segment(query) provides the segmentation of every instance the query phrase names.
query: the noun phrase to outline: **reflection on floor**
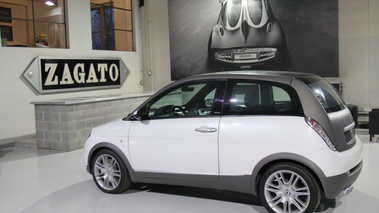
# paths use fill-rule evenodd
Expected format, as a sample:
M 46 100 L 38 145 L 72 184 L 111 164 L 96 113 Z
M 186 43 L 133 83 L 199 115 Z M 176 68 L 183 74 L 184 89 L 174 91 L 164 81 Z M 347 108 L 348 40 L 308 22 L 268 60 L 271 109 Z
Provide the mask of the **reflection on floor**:
M 11 148 L 0 149 L 0 212 L 11 213 L 47 213 L 53 212 L 57 213 L 78 212 L 82 213 L 111 212 L 145 212 L 164 213 L 169 212 L 182 213 L 186 212 L 197 213 L 223 212 L 228 213 L 232 212 L 239 213 L 266 213 L 265 209 L 260 205 L 259 199 L 250 195 L 215 190 L 157 185 L 134 185 L 132 189 L 122 194 L 116 195 L 106 194 L 97 189 L 89 174 L 85 171 L 82 150 L 64 153 L 54 151 L 18 148 Z M 354 185 L 354 191 L 345 197 L 326 201 L 318 212 L 329 213 L 354 213 L 358 212 L 371 213 L 378 212 L 377 204 L 379 203 L 379 181 L 377 181 L 379 174 L 378 164 L 379 160 L 379 141 L 377 137 L 370 143 L 368 134 L 361 137 L 364 147 L 364 168 L 358 180 Z

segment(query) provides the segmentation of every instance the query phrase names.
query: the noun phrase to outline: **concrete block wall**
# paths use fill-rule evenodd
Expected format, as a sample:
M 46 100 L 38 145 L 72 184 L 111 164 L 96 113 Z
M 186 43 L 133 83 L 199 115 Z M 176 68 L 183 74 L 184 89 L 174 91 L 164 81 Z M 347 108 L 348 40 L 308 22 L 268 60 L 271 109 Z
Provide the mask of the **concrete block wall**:
M 126 116 L 139 105 L 149 97 L 149 95 L 144 96 L 122 97 L 102 99 L 87 100 L 83 99 L 77 102 L 72 100 L 62 101 L 41 102 L 35 103 L 36 137 L 38 148 L 45 149 L 50 149 L 64 151 L 70 151 L 82 148 L 90 130 L 94 127 L 122 117 Z

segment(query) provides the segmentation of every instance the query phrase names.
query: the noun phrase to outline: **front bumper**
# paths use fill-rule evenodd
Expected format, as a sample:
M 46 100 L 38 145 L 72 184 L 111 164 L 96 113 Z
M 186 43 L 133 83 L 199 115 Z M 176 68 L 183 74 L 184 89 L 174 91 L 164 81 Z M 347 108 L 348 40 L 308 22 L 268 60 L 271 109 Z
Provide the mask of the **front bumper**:
M 276 59 L 278 55 L 278 51 L 277 48 L 242 48 L 238 49 L 230 49 L 218 51 L 215 54 L 216 61 L 238 65 L 239 64 L 252 64 L 261 63 L 272 60 Z
M 325 197 L 329 199 L 333 199 L 339 196 L 343 190 L 350 186 L 355 182 L 359 175 L 362 169 L 363 165 L 363 161 L 360 162 L 360 163 L 345 173 L 339 175 L 323 178 L 321 180 L 324 189 Z

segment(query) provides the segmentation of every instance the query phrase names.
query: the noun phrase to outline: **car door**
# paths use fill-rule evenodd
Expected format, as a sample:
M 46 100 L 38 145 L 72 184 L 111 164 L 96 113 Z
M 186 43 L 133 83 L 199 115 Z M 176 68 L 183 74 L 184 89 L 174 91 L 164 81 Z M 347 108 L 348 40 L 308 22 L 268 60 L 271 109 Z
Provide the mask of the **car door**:
M 169 89 L 160 96 L 143 106 L 140 110 L 146 110 L 145 116 L 141 121 L 137 120 L 132 122 L 129 133 L 129 148 L 132 166 L 137 176 L 142 177 L 150 177 L 186 180 L 217 181 L 219 170 L 218 163 L 218 132 L 220 119 L 221 105 L 217 101 L 217 96 L 221 96 L 223 92 L 223 82 L 209 82 L 189 83 Z
M 219 147 L 220 174 L 225 176 L 234 175 L 242 176 L 250 174 L 258 162 L 271 154 L 286 150 L 289 152 L 296 152 L 304 148 L 291 143 L 291 141 L 300 141 L 304 137 L 301 133 L 302 131 L 306 132 L 308 128 L 304 121 L 304 118 L 300 101 L 296 91 L 288 85 L 277 83 L 264 81 L 240 80 L 228 81 L 228 87 L 224 102 L 223 112 L 223 116 L 220 122 Z

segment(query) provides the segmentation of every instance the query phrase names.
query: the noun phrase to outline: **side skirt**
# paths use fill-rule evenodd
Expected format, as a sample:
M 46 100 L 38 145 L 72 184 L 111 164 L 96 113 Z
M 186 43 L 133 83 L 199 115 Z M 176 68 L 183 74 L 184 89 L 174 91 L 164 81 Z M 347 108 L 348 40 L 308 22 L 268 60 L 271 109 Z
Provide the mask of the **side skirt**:
M 222 176 L 200 175 L 178 174 L 157 173 L 135 172 L 133 183 L 146 183 L 155 184 L 174 185 L 181 186 L 196 187 L 214 189 L 231 191 L 244 193 L 249 194 L 253 194 L 252 185 L 252 178 L 250 175 L 238 176 Z

